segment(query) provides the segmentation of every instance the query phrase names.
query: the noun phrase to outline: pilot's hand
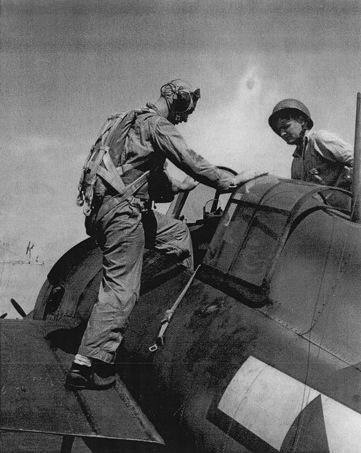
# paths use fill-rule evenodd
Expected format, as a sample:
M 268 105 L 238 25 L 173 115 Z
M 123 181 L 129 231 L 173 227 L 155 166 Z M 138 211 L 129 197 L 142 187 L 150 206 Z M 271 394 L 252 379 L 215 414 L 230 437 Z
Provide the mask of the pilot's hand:
M 181 186 L 181 190 L 184 191 L 190 191 L 194 189 L 195 187 L 199 185 L 199 182 L 195 180 L 190 176 L 188 176 L 182 181 Z
M 263 172 L 251 170 L 246 170 L 236 175 L 233 179 L 234 183 L 231 187 L 236 187 L 247 182 L 248 181 L 260 176 L 266 175 L 269 173 L 267 172 Z

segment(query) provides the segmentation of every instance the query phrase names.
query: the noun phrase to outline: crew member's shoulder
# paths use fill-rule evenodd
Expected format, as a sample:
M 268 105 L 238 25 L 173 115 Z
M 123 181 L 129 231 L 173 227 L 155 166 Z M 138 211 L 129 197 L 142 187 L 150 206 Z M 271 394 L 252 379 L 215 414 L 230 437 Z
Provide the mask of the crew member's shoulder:
M 318 143 L 327 142 L 335 142 L 342 140 L 340 136 L 333 132 L 331 132 L 327 130 L 320 130 L 316 131 L 312 131 L 308 136 L 308 140 L 314 141 Z
M 343 155 L 353 155 L 353 148 L 351 144 L 343 139 L 338 134 L 325 130 L 320 130 L 310 133 L 308 137 L 309 142 L 314 149 L 324 156 L 324 157 L 330 153 L 335 157 L 340 155 L 340 153 Z

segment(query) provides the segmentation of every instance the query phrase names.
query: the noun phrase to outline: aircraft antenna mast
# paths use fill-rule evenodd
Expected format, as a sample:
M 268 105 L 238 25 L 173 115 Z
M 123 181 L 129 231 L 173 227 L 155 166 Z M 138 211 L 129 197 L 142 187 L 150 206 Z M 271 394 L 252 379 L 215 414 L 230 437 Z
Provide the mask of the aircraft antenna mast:
M 361 94 L 359 91 L 357 94 L 356 119 L 355 130 L 354 161 L 353 181 L 352 185 L 352 211 L 351 220 L 356 223 L 361 223 Z

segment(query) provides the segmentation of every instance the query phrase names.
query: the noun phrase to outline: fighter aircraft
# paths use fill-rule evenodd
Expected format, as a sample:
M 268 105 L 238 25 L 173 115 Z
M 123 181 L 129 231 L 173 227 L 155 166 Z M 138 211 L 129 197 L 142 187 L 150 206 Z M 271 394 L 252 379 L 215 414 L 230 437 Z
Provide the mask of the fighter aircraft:
M 247 182 L 228 197 L 201 185 L 188 194 L 179 194 L 169 209 L 169 214 L 187 221 L 193 238 L 196 268 L 193 273 L 171 258 L 149 251 L 145 254 L 141 296 L 134 310 L 117 357 L 118 382 L 116 388 L 105 391 L 82 390 L 76 393 L 63 388 L 64 378 L 96 298 L 101 276 L 101 253 L 92 239 L 87 239 L 70 250 L 55 264 L 40 292 L 33 311 L 22 320 L 0 319 L 1 337 L 1 431 L 2 451 L 120 452 L 159 451 L 182 453 L 290 452 L 305 453 L 356 453 L 361 451 L 361 236 L 359 190 L 360 162 L 355 160 L 354 193 L 340 189 L 266 175 Z M 356 122 L 355 152 L 360 149 L 360 125 Z

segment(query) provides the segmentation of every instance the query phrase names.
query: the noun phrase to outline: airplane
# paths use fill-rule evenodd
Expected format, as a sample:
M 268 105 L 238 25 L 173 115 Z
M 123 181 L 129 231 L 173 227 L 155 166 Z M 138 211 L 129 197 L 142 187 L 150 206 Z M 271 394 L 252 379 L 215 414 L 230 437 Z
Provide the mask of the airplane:
M 80 452 L 265 453 L 359 453 L 361 449 L 361 209 L 359 193 L 361 189 L 361 97 L 358 93 L 356 122 L 354 179 L 352 193 L 342 189 L 267 175 L 255 178 L 227 195 L 200 184 L 193 192 L 178 194 L 167 213 L 187 222 L 193 239 L 196 270 L 192 272 L 174 259 L 149 250 L 145 253 L 140 299 L 134 309 L 117 356 L 117 386 L 105 391 L 82 390 L 77 392 L 64 389 L 64 380 L 96 298 L 102 271 L 101 251 L 90 237 L 69 250 L 52 268 L 38 296 L 33 311 L 21 320 L 0 319 L 1 349 L 0 445 L 5 453 L 24 451 L 74 453 Z

